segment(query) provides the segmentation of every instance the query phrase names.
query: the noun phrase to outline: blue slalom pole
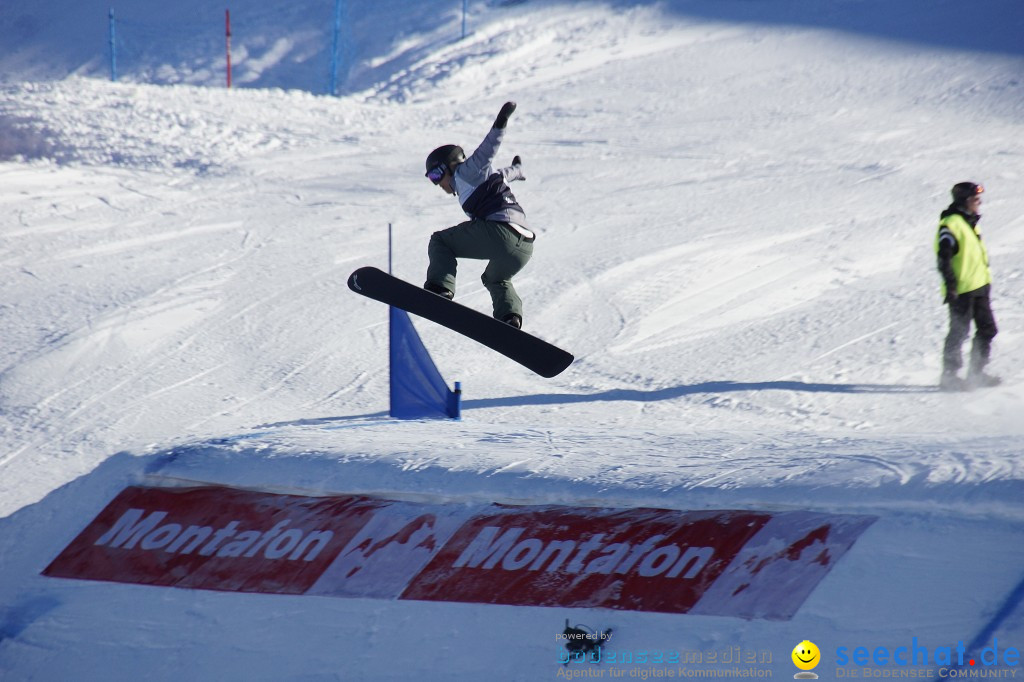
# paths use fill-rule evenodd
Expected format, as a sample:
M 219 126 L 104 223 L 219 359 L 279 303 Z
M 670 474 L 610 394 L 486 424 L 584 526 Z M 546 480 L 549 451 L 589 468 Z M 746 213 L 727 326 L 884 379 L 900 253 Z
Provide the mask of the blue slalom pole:
M 337 95 L 338 65 L 339 56 L 338 58 L 341 28 L 342 0 L 336 0 L 335 7 L 335 17 L 331 59 L 329 93 L 331 95 Z
M 117 78 L 116 61 L 115 21 L 114 14 L 114 10 L 111 6 L 109 10 L 109 40 L 111 81 L 116 82 Z

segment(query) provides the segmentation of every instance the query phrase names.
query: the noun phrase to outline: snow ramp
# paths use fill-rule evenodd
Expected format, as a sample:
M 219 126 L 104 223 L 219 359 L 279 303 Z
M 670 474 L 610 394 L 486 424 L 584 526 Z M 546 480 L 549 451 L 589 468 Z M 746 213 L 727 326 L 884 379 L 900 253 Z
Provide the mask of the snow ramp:
M 745 439 L 671 434 L 556 431 L 511 433 L 463 423 L 451 438 L 435 423 L 369 419 L 278 425 L 229 439 L 187 444 L 140 457 L 125 452 L 1 522 L 0 669 L 3 679 L 520 680 L 633 677 L 644 678 L 790 679 L 799 672 L 791 652 L 808 640 L 821 652 L 811 671 L 821 677 L 1014 677 L 1020 669 L 1024 556 L 1019 483 L 1005 466 L 1014 444 L 997 439 L 970 444 L 902 444 L 915 456 L 899 457 L 900 442 Z M 565 626 L 578 626 L 604 646 L 575 651 Z M 621 452 L 618 468 L 593 465 L 592 452 Z M 546 474 L 544 460 L 561 460 Z M 676 458 L 675 473 L 661 460 Z

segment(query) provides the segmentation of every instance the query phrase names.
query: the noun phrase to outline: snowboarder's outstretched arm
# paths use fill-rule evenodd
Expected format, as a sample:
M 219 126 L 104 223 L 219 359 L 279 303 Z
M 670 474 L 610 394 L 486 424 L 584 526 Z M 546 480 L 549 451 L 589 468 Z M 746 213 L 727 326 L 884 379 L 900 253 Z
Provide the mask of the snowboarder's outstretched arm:
M 493 173 L 492 165 L 503 140 L 505 128 L 510 117 L 517 105 L 513 102 L 506 102 L 497 116 L 491 129 L 474 153 L 459 167 L 458 172 L 465 181 L 475 186 L 482 182 Z

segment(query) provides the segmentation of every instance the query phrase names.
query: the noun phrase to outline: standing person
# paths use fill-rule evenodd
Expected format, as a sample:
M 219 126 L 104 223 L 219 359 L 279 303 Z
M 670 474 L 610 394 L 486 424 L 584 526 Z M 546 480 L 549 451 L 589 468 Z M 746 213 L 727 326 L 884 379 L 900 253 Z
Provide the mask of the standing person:
M 506 183 L 517 180 L 525 180 L 519 155 L 514 158 L 511 166 L 494 171 L 492 164 L 502 142 L 508 120 L 517 107 L 513 101 L 503 105 L 491 129 L 475 152 L 467 159 L 462 148 L 456 145 L 445 145 L 434 150 L 426 159 L 426 177 L 450 195 L 456 195 L 470 220 L 434 233 L 428 244 L 429 263 L 424 288 L 450 299 L 454 298 L 458 257 L 489 261 L 481 277 L 492 299 L 494 317 L 517 328 L 522 328 L 523 311 L 522 302 L 510 280 L 530 261 L 536 236 L 527 226 L 525 213 Z
M 940 389 L 951 391 L 999 385 L 1000 379 L 983 371 L 989 360 L 992 340 L 998 333 L 990 302 L 991 276 L 988 265 L 988 254 L 977 225 L 980 218 L 981 195 L 984 191 L 983 186 L 970 182 L 961 182 L 952 187 L 952 203 L 941 215 L 935 246 L 938 256 L 938 269 L 943 279 L 944 303 L 949 305 L 950 325 L 945 342 L 943 356 L 943 371 L 940 382 Z M 963 365 L 962 346 L 968 335 L 972 319 L 975 325 L 975 332 L 966 381 L 957 374 Z

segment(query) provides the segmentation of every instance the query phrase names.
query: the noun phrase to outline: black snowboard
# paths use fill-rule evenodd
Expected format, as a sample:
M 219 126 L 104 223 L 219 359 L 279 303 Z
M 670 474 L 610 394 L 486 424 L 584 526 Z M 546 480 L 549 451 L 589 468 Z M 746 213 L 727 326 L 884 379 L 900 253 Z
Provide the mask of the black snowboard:
M 353 272 L 348 279 L 349 288 L 360 294 L 425 318 L 462 334 L 504 355 L 546 378 L 557 376 L 575 360 L 573 355 L 549 343 L 487 315 L 444 298 L 372 267 L 362 267 Z

